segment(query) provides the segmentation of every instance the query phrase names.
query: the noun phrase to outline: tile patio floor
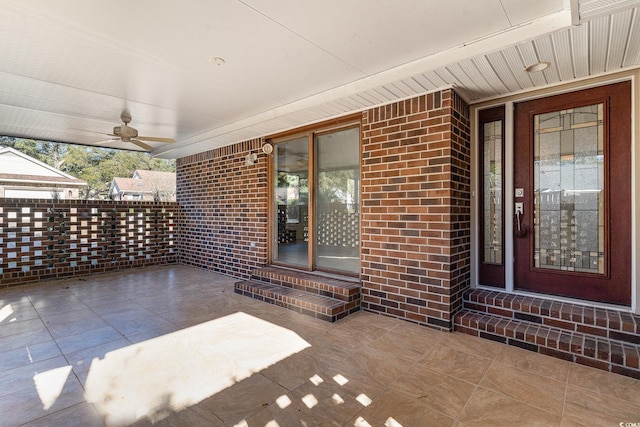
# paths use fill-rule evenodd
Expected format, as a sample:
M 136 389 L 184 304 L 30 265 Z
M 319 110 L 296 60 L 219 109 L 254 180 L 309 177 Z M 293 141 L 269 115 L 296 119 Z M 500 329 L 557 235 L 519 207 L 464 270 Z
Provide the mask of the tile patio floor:
M 233 293 L 233 278 L 184 266 L 165 266 L 48 282 L 0 290 L 0 426 L 84 426 L 123 425 L 206 426 L 405 426 L 500 425 L 617 426 L 623 423 L 640 423 L 640 381 L 570 363 L 458 333 L 445 333 L 363 311 L 332 325 Z

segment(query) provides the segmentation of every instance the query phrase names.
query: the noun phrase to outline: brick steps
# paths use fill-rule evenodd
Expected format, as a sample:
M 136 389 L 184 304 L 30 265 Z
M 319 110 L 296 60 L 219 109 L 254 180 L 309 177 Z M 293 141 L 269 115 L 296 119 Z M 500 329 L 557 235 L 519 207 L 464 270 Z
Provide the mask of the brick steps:
M 563 359 L 640 379 L 640 316 L 611 309 L 603 309 L 553 301 L 540 298 L 518 296 L 495 291 L 471 290 L 464 294 L 463 309 L 454 316 L 454 329 L 461 332 L 485 338 Z
M 640 316 L 630 313 L 617 310 L 591 307 L 576 304 L 526 296 L 509 294 L 502 292 L 475 289 L 468 291 L 463 296 L 463 307 L 475 311 L 498 315 L 509 318 L 528 321 L 573 332 L 579 332 L 609 338 L 614 340 L 640 344 Z
M 293 310 L 297 312 L 330 322 L 334 322 L 360 309 L 360 284 L 291 270 L 272 267 L 266 267 L 252 271 L 252 280 L 236 282 L 234 286 L 234 292 L 266 302 Z
M 264 282 L 292 288 L 302 291 L 326 296 L 337 299 L 350 302 L 360 298 L 360 284 L 357 282 L 352 282 L 308 273 L 273 267 L 266 267 L 252 270 L 252 279 Z

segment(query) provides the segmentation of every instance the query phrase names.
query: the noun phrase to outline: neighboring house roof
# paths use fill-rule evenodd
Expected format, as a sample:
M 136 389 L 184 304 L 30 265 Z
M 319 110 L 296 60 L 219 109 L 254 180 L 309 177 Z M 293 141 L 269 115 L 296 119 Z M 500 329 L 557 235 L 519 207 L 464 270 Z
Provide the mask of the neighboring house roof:
M 131 178 L 114 177 L 111 183 L 109 190 L 110 194 L 117 194 L 121 195 L 128 194 L 154 194 L 158 191 L 175 193 L 176 184 L 175 183 L 175 172 L 166 172 L 143 170 L 136 170 Z
M 134 173 L 132 178 L 139 178 L 145 180 L 164 180 L 175 181 L 175 176 L 176 176 L 175 172 L 168 172 L 149 170 L 136 170 Z
M 0 148 L 0 181 L 4 182 L 21 183 L 60 184 L 67 186 L 87 186 L 85 182 L 55 168 L 10 147 Z
M 148 184 L 154 190 L 159 189 L 163 191 L 170 191 L 175 193 L 176 185 L 176 176 L 175 172 L 167 172 L 147 170 L 136 170 L 133 175 L 133 178 L 141 180 Z
M 113 188 L 117 188 L 118 192 L 123 193 L 134 193 L 138 194 L 147 193 L 151 193 L 152 189 L 148 188 L 143 180 L 130 178 L 125 178 L 117 177 L 113 179 L 111 187 Z

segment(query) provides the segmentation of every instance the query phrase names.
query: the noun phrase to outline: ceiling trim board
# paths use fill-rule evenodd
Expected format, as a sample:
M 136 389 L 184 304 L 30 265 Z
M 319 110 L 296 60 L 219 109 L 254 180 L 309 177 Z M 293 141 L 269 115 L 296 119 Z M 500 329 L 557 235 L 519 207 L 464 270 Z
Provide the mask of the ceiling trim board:
M 561 81 L 560 74 L 558 68 L 558 62 L 567 60 L 564 58 L 559 58 L 554 47 L 551 35 L 548 35 L 532 41 L 537 53 L 539 61 L 551 63 L 548 69 L 541 71 L 547 84 Z
M 556 64 L 560 79 L 560 81 L 567 81 L 575 78 L 574 58 L 571 41 L 571 34 L 569 29 L 552 34 L 551 39 L 553 44 L 556 57 Z
M 520 83 L 509 66 L 503 52 L 499 51 L 484 56 L 499 77 L 501 81 L 507 88 L 509 92 L 512 92 L 523 89 Z M 504 79 L 508 77 L 508 79 Z
M 606 71 L 606 64 L 608 51 L 610 30 L 610 17 L 607 16 L 590 21 L 590 38 L 589 40 L 591 45 L 590 54 L 590 74 L 599 74 Z
M 535 85 L 531 75 L 530 75 L 524 71 L 524 67 L 526 66 L 522 57 L 521 51 L 516 45 L 503 50 L 502 53 L 506 61 L 507 65 L 518 82 L 519 86 L 524 89 L 529 88 Z
M 624 60 L 625 54 L 628 48 L 629 39 L 631 35 L 633 12 L 635 11 L 630 9 L 612 16 L 612 23 L 610 31 L 608 49 L 608 55 L 606 65 L 606 69 L 609 70 L 622 67 Z
M 632 17 L 630 25 L 629 37 L 627 43 L 627 47 L 624 54 L 623 64 L 621 65 L 626 66 L 630 65 L 630 62 L 637 62 L 640 57 L 640 30 L 638 27 L 640 24 L 638 16 L 639 12 L 639 8 L 635 8 L 633 11 Z

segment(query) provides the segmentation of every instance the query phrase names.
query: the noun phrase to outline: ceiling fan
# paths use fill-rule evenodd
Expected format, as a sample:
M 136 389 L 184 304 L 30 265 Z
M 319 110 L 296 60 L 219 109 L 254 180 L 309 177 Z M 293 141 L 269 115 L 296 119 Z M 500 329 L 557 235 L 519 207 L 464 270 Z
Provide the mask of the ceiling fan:
M 117 126 L 113 128 L 113 134 L 106 134 L 112 137 L 112 139 L 98 142 L 95 144 L 103 144 L 116 141 L 129 142 L 147 151 L 151 151 L 155 148 L 142 141 L 168 143 L 173 143 L 176 141 L 171 138 L 164 138 L 142 136 L 138 135 L 138 130 L 128 125 L 132 119 L 129 113 L 125 111 L 121 115 L 121 119 L 123 123 L 121 126 Z

